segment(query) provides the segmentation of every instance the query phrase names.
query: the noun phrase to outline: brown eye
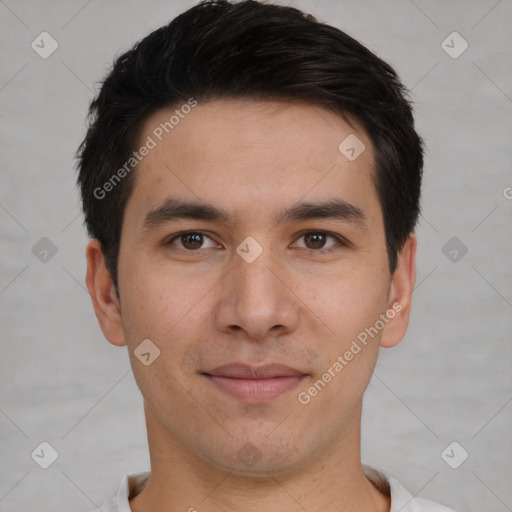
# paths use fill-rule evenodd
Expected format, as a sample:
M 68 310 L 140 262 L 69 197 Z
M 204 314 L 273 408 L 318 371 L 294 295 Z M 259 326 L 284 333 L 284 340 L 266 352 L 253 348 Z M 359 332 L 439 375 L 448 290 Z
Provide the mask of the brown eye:
M 215 244 L 211 238 L 205 234 L 201 232 L 191 232 L 183 232 L 176 235 L 170 239 L 167 243 L 167 245 L 174 245 L 183 250 L 191 252 L 202 248 L 208 238 L 211 242 L 210 248 L 215 246 Z
M 327 235 L 324 233 L 320 233 L 312 232 L 305 235 L 304 236 L 305 243 L 308 248 L 314 249 L 318 249 L 323 248 Z
M 192 233 L 188 234 L 185 234 L 180 237 L 181 242 L 186 249 L 193 250 L 200 248 L 203 242 L 203 235 L 196 233 Z
M 304 240 L 303 244 L 299 244 L 298 247 L 299 247 L 322 253 L 324 252 L 328 252 L 338 247 L 344 246 L 345 244 L 341 238 L 333 234 L 322 231 L 309 231 L 302 234 L 298 240 Z M 329 238 L 335 241 L 329 245 L 326 244 Z

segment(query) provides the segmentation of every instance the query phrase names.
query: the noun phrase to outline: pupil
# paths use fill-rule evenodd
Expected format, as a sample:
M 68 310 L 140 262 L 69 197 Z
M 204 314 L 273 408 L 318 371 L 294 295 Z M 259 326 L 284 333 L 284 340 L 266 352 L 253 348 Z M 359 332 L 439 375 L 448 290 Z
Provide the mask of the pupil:
M 313 248 L 322 248 L 325 242 L 325 236 L 327 235 L 320 233 L 314 233 L 312 234 L 307 234 L 305 238 L 306 238 L 306 245 L 308 245 L 308 241 L 312 243 L 314 247 Z
M 188 234 L 183 236 L 182 243 L 184 239 L 186 241 L 182 244 L 186 247 L 190 249 L 195 249 L 199 248 L 202 244 L 202 235 L 200 234 L 194 233 L 196 234 Z

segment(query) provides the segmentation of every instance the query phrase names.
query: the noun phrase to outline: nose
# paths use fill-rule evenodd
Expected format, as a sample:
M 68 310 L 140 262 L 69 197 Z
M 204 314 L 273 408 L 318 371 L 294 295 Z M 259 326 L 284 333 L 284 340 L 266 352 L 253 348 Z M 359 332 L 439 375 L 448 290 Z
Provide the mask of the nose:
M 283 334 L 290 333 L 296 329 L 299 319 L 299 302 L 292 291 L 292 287 L 286 267 L 275 259 L 269 247 L 259 255 L 257 259 L 249 263 L 241 257 L 234 255 L 234 264 L 231 270 L 223 280 L 221 296 L 217 304 L 217 309 L 215 317 L 218 330 L 229 333 L 254 341 L 260 341 Z

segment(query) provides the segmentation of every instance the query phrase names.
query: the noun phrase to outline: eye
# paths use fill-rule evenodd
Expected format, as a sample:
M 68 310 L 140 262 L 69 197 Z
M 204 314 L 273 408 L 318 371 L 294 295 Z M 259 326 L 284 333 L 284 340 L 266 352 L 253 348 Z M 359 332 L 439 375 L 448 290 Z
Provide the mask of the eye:
M 304 246 L 300 247 L 322 253 L 331 251 L 337 246 L 342 246 L 346 245 L 341 237 L 324 231 L 307 231 L 309 232 L 302 233 L 299 239 L 304 239 Z M 330 238 L 336 242 L 326 247 L 326 242 Z
M 189 231 L 176 234 L 170 239 L 166 243 L 166 245 L 176 245 L 175 242 L 178 242 L 181 246 L 181 248 L 178 244 L 178 248 L 189 252 L 196 251 L 201 248 L 206 248 L 202 247 L 206 239 L 210 240 L 212 244 L 210 248 L 218 246 L 209 236 L 202 232 L 196 231 Z
M 298 240 L 304 239 L 304 244 L 301 246 L 295 242 L 294 246 L 297 247 L 311 250 L 315 252 L 323 253 L 330 252 L 337 247 L 348 245 L 342 237 L 325 231 L 314 231 L 310 230 L 301 234 Z M 181 250 L 188 252 L 196 252 L 200 249 L 216 248 L 220 246 L 210 237 L 201 231 L 188 231 L 177 233 L 168 240 L 165 245 L 171 245 L 176 247 Z M 329 238 L 335 242 L 329 245 L 325 245 Z M 204 246 L 206 240 L 210 240 L 210 246 Z

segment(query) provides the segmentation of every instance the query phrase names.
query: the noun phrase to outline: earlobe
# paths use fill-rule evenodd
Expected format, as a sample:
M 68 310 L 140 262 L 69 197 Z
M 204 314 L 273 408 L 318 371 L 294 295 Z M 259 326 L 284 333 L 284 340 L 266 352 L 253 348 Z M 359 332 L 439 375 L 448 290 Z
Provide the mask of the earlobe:
M 87 267 L 86 283 L 90 294 L 97 319 L 104 334 L 108 341 L 114 345 L 118 346 L 122 346 L 126 344 L 124 333 L 122 325 L 120 305 L 116 295 L 112 278 L 105 264 L 105 260 L 101 245 L 98 239 L 93 239 L 89 241 L 86 249 Z
M 388 312 L 391 319 L 384 329 L 381 340 L 381 346 L 387 348 L 394 347 L 402 340 L 406 333 L 409 321 L 412 298 L 416 276 L 416 265 L 415 260 L 417 244 L 417 238 L 412 232 L 398 255 L 397 266 L 393 274 L 390 289 L 388 304 Z

